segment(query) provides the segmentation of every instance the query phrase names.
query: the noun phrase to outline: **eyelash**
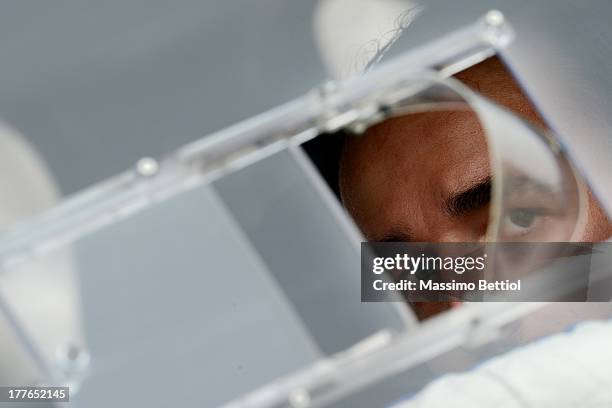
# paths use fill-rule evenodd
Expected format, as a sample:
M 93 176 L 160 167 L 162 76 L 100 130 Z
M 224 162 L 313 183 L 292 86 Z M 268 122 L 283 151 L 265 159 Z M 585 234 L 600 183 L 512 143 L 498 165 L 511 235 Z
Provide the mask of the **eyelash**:
M 489 204 L 491 199 L 491 189 L 490 185 L 483 185 L 475 190 L 471 195 L 465 196 L 460 199 L 456 200 L 453 206 L 454 212 L 458 214 L 465 214 L 482 208 Z

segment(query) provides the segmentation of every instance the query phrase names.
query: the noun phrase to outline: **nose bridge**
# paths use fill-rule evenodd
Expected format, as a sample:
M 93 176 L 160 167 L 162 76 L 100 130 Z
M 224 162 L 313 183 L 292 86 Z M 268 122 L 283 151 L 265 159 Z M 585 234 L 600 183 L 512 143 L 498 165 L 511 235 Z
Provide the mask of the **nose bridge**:
M 443 225 L 437 228 L 433 228 L 423 236 L 423 242 L 437 242 L 458 243 L 481 242 L 483 241 L 485 236 L 482 232 L 476 231 L 471 228 L 458 225 L 453 225 L 447 227 Z
M 458 229 L 458 228 L 445 231 L 442 231 L 437 242 L 447 242 L 451 243 L 468 242 L 474 242 L 479 240 L 478 234 L 476 234 L 468 228 Z

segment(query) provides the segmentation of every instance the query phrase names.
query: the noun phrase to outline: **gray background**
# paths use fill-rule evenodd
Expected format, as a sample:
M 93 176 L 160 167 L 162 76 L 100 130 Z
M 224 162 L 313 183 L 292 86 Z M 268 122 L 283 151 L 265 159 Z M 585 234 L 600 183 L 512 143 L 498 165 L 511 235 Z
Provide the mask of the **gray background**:
M 0 2 L 0 117 L 16 128 L 32 142 L 50 166 L 64 193 L 71 193 L 123 170 L 143 156 L 159 156 L 209 133 L 271 108 L 304 92 L 324 78 L 324 72 L 315 50 L 311 29 L 312 1 L 262 0 L 257 2 L 241 0 L 208 1 L 194 0 L 109 0 L 101 1 L 57 0 L 46 2 L 32 0 Z

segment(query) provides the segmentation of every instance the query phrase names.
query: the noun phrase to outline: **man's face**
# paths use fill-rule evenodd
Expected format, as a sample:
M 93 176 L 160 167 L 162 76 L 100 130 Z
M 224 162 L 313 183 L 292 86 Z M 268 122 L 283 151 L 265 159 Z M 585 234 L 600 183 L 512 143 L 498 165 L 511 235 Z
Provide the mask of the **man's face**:
M 477 119 L 470 112 L 438 112 L 413 115 L 385 122 L 371 129 L 365 138 L 348 141 L 342 164 L 341 192 L 345 204 L 368 239 L 374 241 L 451 242 L 455 241 L 472 242 L 480 240 L 486 231 L 490 190 L 489 179 L 490 169 L 486 144 Z
M 415 114 L 388 120 L 369 129 L 363 137 L 354 137 L 347 140 L 342 159 L 340 173 L 340 186 L 343 202 L 367 238 L 372 241 L 469 242 L 482 240 L 487 229 L 491 174 L 487 145 L 483 130 L 474 114 L 466 111 L 450 111 Z M 537 125 L 544 127 L 544 123 L 501 62 L 495 57 L 456 75 L 457 79 L 492 100 Z M 510 239 L 528 235 L 532 229 L 546 226 L 545 216 L 520 210 L 509 214 L 502 221 L 501 227 Z M 610 236 L 610 223 L 590 194 L 587 209 L 587 225 L 579 239 L 583 241 L 599 241 Z

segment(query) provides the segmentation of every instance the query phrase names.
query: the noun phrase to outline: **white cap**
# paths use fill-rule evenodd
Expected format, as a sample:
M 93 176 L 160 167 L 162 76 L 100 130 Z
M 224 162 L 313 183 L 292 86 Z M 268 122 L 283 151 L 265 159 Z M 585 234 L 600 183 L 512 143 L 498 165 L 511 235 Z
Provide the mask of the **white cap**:
M 317 5 L 314 17 L 314 33 L 317 46 L 323 61 L 333 79 L 344 79 L 362 73 L 366 67 L 384 55 L 385 50 L 389 48 L 399 37 L 404 29 L 416 18 L 422 9 L 414 0 L 320 0 Z
M 82 342 L 78 304 L 77 288 L 69 249 L 64 249 L 31 261 L 25 262 L 8 271 L 0 271 L 0 295 L 29 334 L 47 358 L 52 361 L 58 348 L 69 342 L 78 344 Z M 0 229 L 5 229 L 16 222 L 26 219 L 51 207 L 58 201 L 58 189 L 42 159 L 27 141 L 14 129 L 0 121 Z M 5 316 L 0 314 L 0 384 L 34 384 L 40 380 L 40 374 L 16 337 Z

